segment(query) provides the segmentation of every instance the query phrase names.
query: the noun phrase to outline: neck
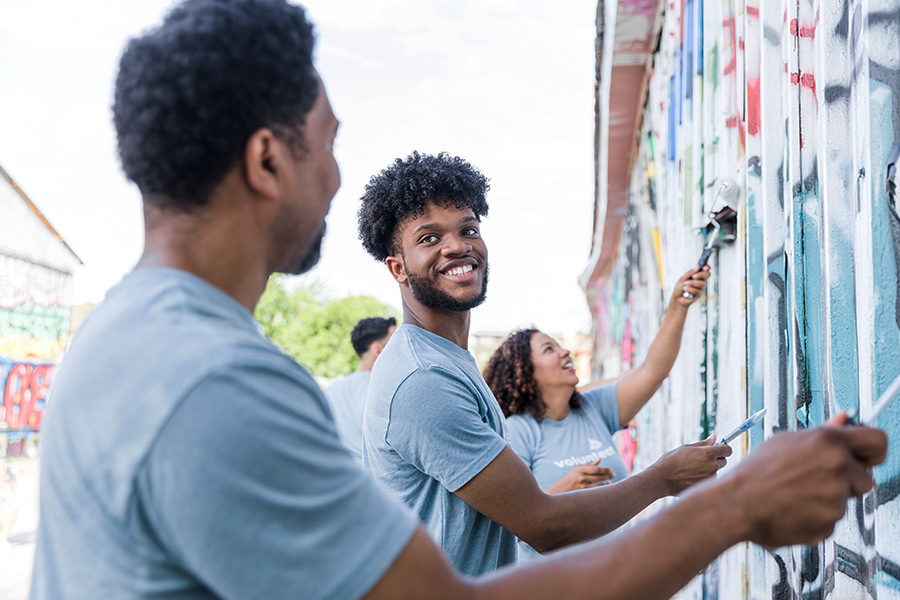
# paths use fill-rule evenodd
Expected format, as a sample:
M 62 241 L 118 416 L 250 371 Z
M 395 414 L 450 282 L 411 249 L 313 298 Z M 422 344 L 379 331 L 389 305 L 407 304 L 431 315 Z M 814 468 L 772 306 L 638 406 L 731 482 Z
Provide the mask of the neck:
M 374 365 L 375 359 L 376 357 L 369 355 L 362 355 L 360 359 L 359 365 L 357 371 L 360 372 L 367 372 L 372 370 Z
M 563 387 L 555 387 L 547 389 L 540 388 L 541 399 L 543 400 L 546 406 L 545 418 L 555 421 L 560 421 L 566 418 L 570 411 L 570 407 L 569 402 L 574 391 L 570 385 Z
M 143 253 L 135 269 L 167 267 L 185 271 L 205 280 L 230 296 L 252 313 L 265 288 L 270 272 L 267 267 L 265 249 L 259 244 L 254 244 L 252 232 L 245 219 L 232 213 L 216 214 L 202 209 L 196 213 L 184 213 L 145 205 L 145 240 Z
M 468 341 L 470 325 L 470 311 L 457 312 L 427 308 L 416 302 L 408 302 L 404 292 L 403 297 L 403 323 L 417 326 L 452 342 L 464 350 L 468 350 Z

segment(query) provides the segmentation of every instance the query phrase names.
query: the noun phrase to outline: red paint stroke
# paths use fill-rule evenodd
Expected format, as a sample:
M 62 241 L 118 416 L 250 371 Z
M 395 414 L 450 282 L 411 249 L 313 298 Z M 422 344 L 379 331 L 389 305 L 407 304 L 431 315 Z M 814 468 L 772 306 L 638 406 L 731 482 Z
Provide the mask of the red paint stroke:
M 754 6 L 749 6 L 747 7 L 746 8 L 746 14 L 751 18 L 758 19 L 759 17 L 759 11 L 758 7 Z
M 816 90 L 816 86 L 814 74 L 808 73 L 804 73 L 800 78 L 800 82 L 802 86 L 812 90 L 814 94 Z
M 732 129 L 738 127 L 739 123 L 738 118 L 735 116 L 731 116 L 726 119 L 726 128 L 730 128 Z
M 798 37 L 813 39 L 815 38 L 816 26 L 799 26 L 798 19 L 792 19 L 790 23 L 790 32 L 793 37 Z
M 761 127 L 761 109 L 760 86 L 760 78 L 758 77 L 752 80 L 748 80 L 747 87 L 747 97 L 748 101 L 747 114 L 747 131 L 750 136 L 755 136 L 759 134 Z

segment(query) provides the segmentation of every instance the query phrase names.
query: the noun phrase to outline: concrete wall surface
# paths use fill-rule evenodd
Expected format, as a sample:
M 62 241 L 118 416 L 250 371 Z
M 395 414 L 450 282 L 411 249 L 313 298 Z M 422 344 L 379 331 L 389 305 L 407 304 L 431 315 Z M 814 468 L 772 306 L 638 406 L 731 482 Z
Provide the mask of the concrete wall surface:
M 900 371 L 900 223 L 888 171 L 900 144 L 900 0 L 673 0 L 661 3 L 654 22 L 659 41 L 649 55 L 645 98 L 635 131 L 624 216 L 615 258 L 608 270 L 595 270 L 584 285 L 594 312 L 594 375 L 613 376 L 639 362 L 656 332 L 676 279 L 695 263 L 711 235 L 710 216 L 732 209 L 737 213 L 733 237 L 717 236 L 707 297 L 691 308 L 679 360 L 657 397 L 638 415 L 636 468 L 647 465 L 667 449 L 730 429 L 754 411 L 767 408 L 764 424 L 736 443 L 732 465 L 775 432 L 810 427 L 841 411 L 858 408 L 863 417 Z M 900 598 L 900 405 L 897 401 L 878 418 L 894 446 L 886 463 L 873 471 L 878 487 L 861 501 L 852 501 L 834 535 L 822 545 L 770 551 L 747 544 L 729 551 L 681 592 L 679 598 L 828 598 Z M 610 237 L 601 214 L 595 236 Z M 628 148 L 609 147 L 609 156 L 630 152 Z M 633 1 L 618 0 L 620 14 Z

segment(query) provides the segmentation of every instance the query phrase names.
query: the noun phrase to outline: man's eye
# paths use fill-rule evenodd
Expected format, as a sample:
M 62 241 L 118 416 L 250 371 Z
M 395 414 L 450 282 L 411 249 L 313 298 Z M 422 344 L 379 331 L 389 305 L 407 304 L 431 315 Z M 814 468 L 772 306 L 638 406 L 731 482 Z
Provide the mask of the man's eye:
M 469 228 L 463 231 L 464 235 L 478 235 L 479 231 L 475 228 Z
M 420 239 L 420 243 L 432 243 L 438 239 L 436 235 L 430 234 L 429 234 Z

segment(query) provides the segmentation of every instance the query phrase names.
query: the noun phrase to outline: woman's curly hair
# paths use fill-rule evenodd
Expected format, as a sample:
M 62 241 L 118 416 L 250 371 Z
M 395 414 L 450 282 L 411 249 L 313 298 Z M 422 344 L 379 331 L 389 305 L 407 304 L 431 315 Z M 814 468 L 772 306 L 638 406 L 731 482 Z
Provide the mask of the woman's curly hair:
M 540 331 L 534 328 L 515 331 L 500 345 L 491 357 L 483 372 L 483 376 L 498 402 L 505 416 L 528 414 L 539 422 L 543 420 L 547 407 L 540 395 L 537 382 L 534 378 L 534 368 L 531 359 L 531 337 Z M 580 406 L 580 395 L 576 389 L 569 401 L 570 408 L 577 410 Z
M 398 253 L 399 247 L 398 241 L 399 225 L 409 217 L 415 218 L 424 213 L 426 201 L 442 201 L 446 208 L 452 204 L 456 209 L 470 208 L 478 220 L 487 215 L 488 209 L 486 194 L 489 189 L 488 179 L 461 157 L 451 157 L 445 151 L 437 155 L 420 154 L 415 151 L 404 160 L 399 158 L 389 166 L 371 178 L 361 199 L 362 204 L 358 212 L 358 227 L 359 237 L 368 253 L 380 262 Z

